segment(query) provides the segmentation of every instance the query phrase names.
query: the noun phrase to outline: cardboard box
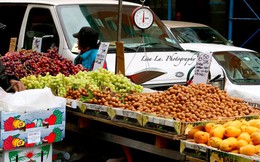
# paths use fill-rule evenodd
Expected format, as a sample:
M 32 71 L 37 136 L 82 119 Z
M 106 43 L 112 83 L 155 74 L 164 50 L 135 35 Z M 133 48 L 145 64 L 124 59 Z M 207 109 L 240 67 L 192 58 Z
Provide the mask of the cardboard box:
M 32 128 L 27 130 L 23 132 L 19 130 L 4 132 L 3 130 L 0 135 L 0 140 L 1 138 L 0 144 L 0 148 L 2 148 L 5 150 L 11 150 L 19 148 L 31 147 L 39 145 L 46 143 L 50 143 L 62 141 L 64 139 L 65 135 L 65 121 L 63 121 L 63 124 L 56 125 L 52 125 L 47 128 L 39 127 L 41 128 Z
M 36 162 L 52 162 L 52 145 L 50 144 L 43 144 L 45 145 L 34 146 L 36 147 L 25 148 L 21 148 L 13 150 L 7 151 L 1 151 L 0 154 L 0 162 L 18 162 L 16 161 L 23 162 L 27 162 L 31 161 Z
M 61 141 L 65 137 L 66 107 L 62 107 L 52 108 L 45 110 L 41 110 L 25 112 L 12 112 L 0 111 L 0 120 L 1 124 L 0 135 L 0 148 L 3 148 L 5 150 L 10 150 L 15 149 L 21 147 L 30 147 L 41 144 L 47 141 L 49 143 Z M 49 139 L 46 139 L 49 134 L 51 134 Z M 56 140 L 53 141 L 54 135 Z
M 66 107 L 58 107 L 56 108 L 51 108 L 46 110 L 42 110 L 23 112 L 12 112 L 0 111 L 0 119 L 1 127 L 0 129 L 5 132 L 10 131 L 18 130 L 25 131 L 31 128 L 40 127 L 45 127 L 49 125 L 62 124 L 62 121 L 65 121 L 66 113 Z

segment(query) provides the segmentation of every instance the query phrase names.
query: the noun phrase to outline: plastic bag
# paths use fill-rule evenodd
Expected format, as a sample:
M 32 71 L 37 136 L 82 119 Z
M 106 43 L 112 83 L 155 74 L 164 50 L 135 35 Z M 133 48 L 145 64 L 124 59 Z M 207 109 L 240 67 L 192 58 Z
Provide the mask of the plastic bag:
M 38 110 L 45 110 L 50 108 L 61 107 L 65 107 L 66 105 L 66 99 L 64 98 L 53 95 L 53 94 L 50 88 L 38 89 L 31 89 L 13 93 L 6 93 L 1 87 L 0 92 L 0 110 L 3 111 L 18 111 L 20 112 Z

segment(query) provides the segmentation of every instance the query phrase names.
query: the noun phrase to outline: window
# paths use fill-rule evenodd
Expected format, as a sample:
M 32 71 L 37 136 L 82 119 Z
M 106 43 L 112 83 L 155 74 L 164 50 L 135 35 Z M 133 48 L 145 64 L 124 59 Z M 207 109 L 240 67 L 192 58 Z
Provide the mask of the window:
M 57 46 L 58 48 L 59 43 L 59 39 L 56 28 L 53 21 L 52 16 L 49 10 L 48 9 L 38 8 L 34 8 L 30 11 L 26 28 L 24 44 L 24 48 L 27 49 L 32 49 L 32 44 L 34 37 L 47 38 L 51 38 L 53 39 L 49 39 L 48 42 L 43 44 L 47 46 L 42 47 L 42 51 L 40 52 L 45 52 L 49 49 L 54 46 Z M 43 40 L 47 40 L 48 39 L 45 39 Z

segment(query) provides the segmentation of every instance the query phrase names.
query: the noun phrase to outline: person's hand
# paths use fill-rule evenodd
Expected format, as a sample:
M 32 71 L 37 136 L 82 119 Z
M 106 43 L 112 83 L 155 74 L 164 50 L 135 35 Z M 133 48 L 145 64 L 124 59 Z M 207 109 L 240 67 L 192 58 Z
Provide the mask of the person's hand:
M 26 89 L 23 83 L 20 81 L 12 79 L 11 81 L 10 79 L 10 82 L 12 89 L 16 92 L 22 91 Z

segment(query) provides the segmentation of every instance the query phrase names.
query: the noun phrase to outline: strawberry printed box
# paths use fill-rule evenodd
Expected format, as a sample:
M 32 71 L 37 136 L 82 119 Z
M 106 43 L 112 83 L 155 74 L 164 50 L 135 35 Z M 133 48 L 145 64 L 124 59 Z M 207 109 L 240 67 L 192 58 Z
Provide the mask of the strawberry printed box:
M 60 124 L 52 125 L 47 128 L 43 129 L 43 127 L 39 127 L 31 128 L 26 131 L 22 131 L 18 130 L 3 132 L 5 131 L 1 131 L 0 136 L 0 147 L 4 150 L 12 150 L 20 148 L 25 148 L 32 147 L 44 144 L 50 144 L 56 142 L 62 141 L 64 139 L 65 135 L 65 122 L 62 123 L 64 124 Z
M 52 145 L 50 144 L 45 144 L 41 145 L 28 148 L 21 148 L 13 150 L 5 151 L 1 151 L 0 154 L 0 162 L 44 162 L 52 162 L 53 150 Z
M 65 120 L 65 114 L 66 110 L 65 106 L 63 107 L 51 108 L 44 110 L 36 110 L 25 112 L 2 111 L 0 111 L 0 113 L 1 131 L 7 132 L 10 131 L 18 130 L 22 131 L 26 131 L 31 128 L 36 128 L 42 127 L 43 129 L 46 128 L 51 125 L 62 124 Z
M 64 137 L 65 132 L 65 128 L 66 106 L 62 107 L 59 107 L 42 110 L 34 110 L 26 112 L 1 111 L 0 112 L 0 120 L 1 124 L 0 135 L 0 148 L 6 150 L 10 150 L 21 147 L 30 147 L 41 144 L 46 143 L 51 143 L 61 141 Z

